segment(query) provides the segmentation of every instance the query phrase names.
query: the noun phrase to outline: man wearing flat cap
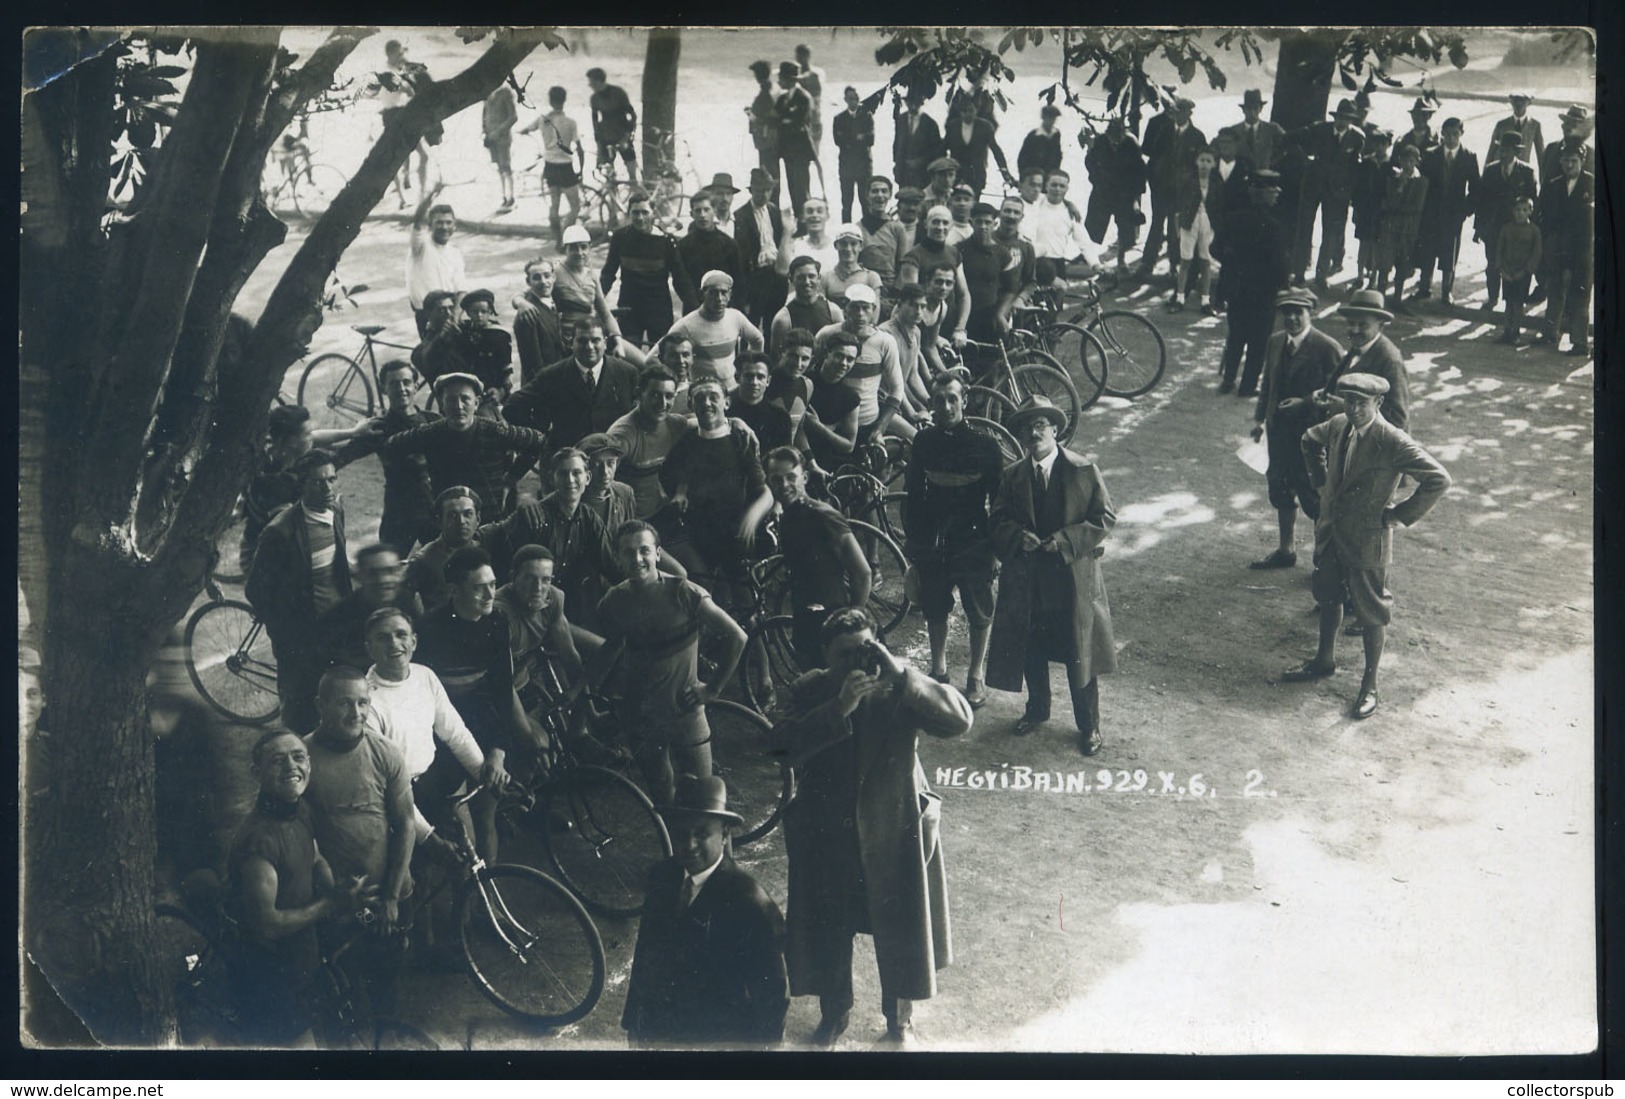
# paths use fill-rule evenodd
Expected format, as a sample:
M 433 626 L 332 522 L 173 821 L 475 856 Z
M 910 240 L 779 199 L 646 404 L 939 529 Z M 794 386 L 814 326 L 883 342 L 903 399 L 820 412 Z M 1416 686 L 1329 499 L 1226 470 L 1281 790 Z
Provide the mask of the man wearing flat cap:
M 926 209 L 939 205 L 951 208 L 953 190 L 957 180 L 959 169 L 959 162 L 951 156 L 941 155 L 932 160 L 927 166 L 928 183 L 925 192 L 924 205 Z
M 1498 158 L 1502 148 L 1501 142 L 1505 134 L 1510 132 L 1519 134 L 1518 159 L 1527 165 L 1538 165 L 1541 161 L 1545 146 L 1540 122 L 1527 112 L 1533 97 L 1526 91 L 1514 91 L 1507 95 L 1513 114 L 1498 121 L 1492 133 L 1489 149 L 1485 157 L 1486 164 Z
M 1460 118 L 1451 117 L 1441 125 L 1441 144 L 1424 155 L 1419 169 L 1429 182 L 1423 213 L 1422 239 L 1418 243 L 1420 277 L 1415 299 L 1426 299 L 1431 291 L 1433 272 L 1436 263 L 1440 274 L 1440 302 L 1451 304 L 1456 262 L 1459 254 L 1463 222 L 1472 211 L 1480 178 L 1477 156 L 1460 145 L 1463 128 Z
M 1501 269 L 1498 252 L 1498 240 L 1501 229 L 1512 221 L 1515 204 L 1523 196 L 1533 201 L 1537 196 L 1537 182 L 1534 169 L 1524 161 L 1525 139 L 1516 129 L 1501 132 L 1495 162 L 1487 165 L 1481 176 L 1475 199 L 1474 239 L 1483 242 L 1486 260 L 1485 274 L 1487 297 L 1485 312 L 1493 311 L 1501 295 Z
M 991 634 L 986 685 L 1003 691 L 1027 691 L 1026 707 L 1012 732 L 1018 737 L 1031 733 L 1050 718 L 1050 663 L 1065 665 L 1080 753 L 1090 757 L 1102 748 L 1097 676 L 1115 671 L 1115 651 L 1107 592 L 1097 563 L 1115 521 L 1115 513 L 1098 469 L 1082 456 L 1060 446 L 1056 434 L 1064 427 L 1065 415 L 1045 398 L 1034 394 L 1005 421 L 1011 433 L 1028 451 L 1028 456 L 1008 466 L 1001 478 L 990 518 L 994 549 L 1003 567 Z
M 1321 247 L 1315 270 L 1316 288 L 1324 292 L 1326 280 L 1340 269 L 1344 261 L 1348 217 L 1356 170 L 1366 140 L 1359 124 L 1363 114 L 1352 100 L 1343 98 L 1329 119 L 1293 131 L 1285 140 L 1299 150 L 1305 159 L 1300 200 L 1297 207 L 1291 268 L 1295 282 L 1302 283 L 1309 262 L 1316 209 L 1320 211 Z
M 691 340 L 694 353 L 692 382 L 711 377 L 721 380 L 726 390 L 731 391 L 736 384 L 735 356 L 744 351 L 761 352 L 765 347 L 763 332 L 739 310 L 730 306 L 735 282 L 732 276 L 720 270 L 704 272 L 700 280 L 701 304 L 698 309 L 683 316 L 671 328 L 666 337 L 681 336 Z
M 1279 291 L 1275 308 L 1281 319 L 1281 330 L 1271 335 L 1266 345 L 1264 371 L 1254 415 L 1253 440 L 1268 432 L 1267 498 L 1277 512 L 1279 541 L 1276 550 L 1249 566 L 1254 569 L 1289 568 L 1296 564 L 1294 537 L 1298 506 L 1313 522 L 1319 515 L 1318 492 L 1310 482 L 1299 444 L 1304 431 L 1322 418 L 1313 396 L 1325 386 L 1343 355 L 1342 346 L 1312 325 L 1316 296 L 1303 287 Z
M 437 494 L 453 486 L 469 486 L 484 502 L 487 518 L 502 518 L 513 508 L 511 467 L 525 468 L 541 454 L 547 440 L 543 433 L 525 426 L 476 415 L 484 389 L 479 379 L 464 373 L 443 374 L 434 384 L 434 394 L 439 400 L 443 418 L 393 435 L 380 445 L 380 453 L 388 460 L 402 459 L 413 454 L 423 455 L 432 489 Z
M 1321 488 L 1320 514 L 1316 526 L 1315 569 L 1311 584 L 1319 609 L 1319 641 L 1315 657 L 1282 673 L 1284 682 L 1302 682 L 1328 677 L 1336 671 L 1335 648 L 1345 600 L 1351 603 L 1363 623 L 1364 671 L 1351 716 L 1358 721 L 1368 718 L 1379 708 L 1378 673 L 1394 598 L 1385 586 L 1394 526 L 1410 526 L 1430 510 L 1450 487 L 1452 479 L 1443 467 L 1407 434 L 1384 419 L 1378 410 L 1389 390 L 1387 380 L 1371 373 L 1342 374 L 1335 385 L 1345 410 L 1304 433 L 1302 452 L 1312 480 Z M 1390 502 L 1401 477 L 1409 475 L 1418 484 L 1414 492 L 1396 505 Z
M 912 1002 L 935 995 L 936 971 L 952 963 L 940 799 L 931 791 L 917 753 L 919 736 L 956 737 L 971 729 L 972 708 L 955 689 L 926 677 L 876 640 L 873 619 L 862 609 L 847 607 L 830 614 L 821 632 L 826 667 L 805 674 L 791 685 L 770 738 L 776 750 L 785 752 L 797 775 L 796 793 L 783 818 L 789 873 L 785 951 L 793 995 L 819 995 L 821 1019 L 812 1042 L 828 1048 L 847 1030 L 853 1005 L 852 944 L 855 933 L 873 935 L 888 1040 L 904 1046 L 912 1040 Z
M 1336 385 L 1342 376 L 1356 372 L 1380 376 L 1387 385 L 1383 408 L 1384 421 L 1402 430 L 1408 430 L 1410 401 L 1407 375 L 1401 351 L 1383 332 L 1394 315 L 1386 309 L 1382 293 L 1376 290 L 1361 290 L 1353 293 L 1337 312 L 1347 325 L 1348 342 L 1346 351 L 1315 400 L 1323 416 L 1334 414 L 1338 409 L 1333 396 Z
M 777 125 L 779 154 L 783 165 L 783 176 L 793 211 L 799 214 L 809 192 L 811 162 L 817 159 L 811 129 L 815 108 L 809 93 L 799 82 L 801 72 L 796 62 L 786 61 L 780 64 L 777 71 L 777 82 L 780 90 L 774 101 L 774 117 Z
M 674 855 L 650 869 L 621 1024 L 633 1046 L 650 1047 L 718 1044 L 770 1047 L 780 1042 L 789 1001 L 782 942 L 783 921 L 778 907 L 749 873 L 737 866 L 728 851 L 728 833 L 742 826 L 743 818 L 727 809 L 726 787 L 722 777 L 680 775 L 673 804 L 658 807 L 672 838 Z
M 1249 180 L 1250 205 L 1223 222 L 1210 251 L 1219 264 L 1221 292 L 1228 305 L 1226 340 L 1220 363 L 1221 381 L 1218 392 L 1224 395 L 1236 387 L 1238 368 L 1240 372 L 1239 396 L 1256 397 L 1266 344 L 1274 318 L 1275 294 L 1287 286 L 1290 278 L 1287 233 L 1276 211 L 1282 186 L 1279 173 L 1269 169 L 1254 172 Z

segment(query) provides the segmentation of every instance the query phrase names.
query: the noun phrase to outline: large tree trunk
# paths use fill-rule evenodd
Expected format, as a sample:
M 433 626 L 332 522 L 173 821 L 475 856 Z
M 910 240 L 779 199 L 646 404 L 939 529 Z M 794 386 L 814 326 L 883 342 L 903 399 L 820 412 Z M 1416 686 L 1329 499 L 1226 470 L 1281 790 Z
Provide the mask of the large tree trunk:
M 646 180 L 662 157 L 657 130 L 675 134 L 678 66 L 681 47 L 681 29 L 676 27 L 649 29 L 641 87 L 643 130 L 643 161 Z
M 1327 118 L 1338 49 L 1344 32 L 1332 30 L 1288 31 L 1280 34 L 1276 78 L 1273 91 L 1271 119 L 1289 131 Z

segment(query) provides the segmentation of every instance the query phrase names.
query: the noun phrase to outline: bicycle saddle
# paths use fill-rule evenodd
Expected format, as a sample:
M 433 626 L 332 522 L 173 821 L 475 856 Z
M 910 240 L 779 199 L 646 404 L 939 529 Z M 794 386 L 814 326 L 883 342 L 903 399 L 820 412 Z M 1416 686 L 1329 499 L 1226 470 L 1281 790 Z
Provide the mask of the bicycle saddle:
M 352 328 L 359 333 L 365 336 L 375 336 L 387 327 L 383 325 L 353 325 Z

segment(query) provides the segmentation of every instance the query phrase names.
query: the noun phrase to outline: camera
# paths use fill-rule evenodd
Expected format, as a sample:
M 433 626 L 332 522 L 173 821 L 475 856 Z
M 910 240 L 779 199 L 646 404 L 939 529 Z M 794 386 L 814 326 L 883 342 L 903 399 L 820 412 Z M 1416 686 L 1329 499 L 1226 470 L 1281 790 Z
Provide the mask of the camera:
M 859 668 L 866 673 L 872 675 L 881 675 L 888 666 L 886 659 L 886 650 L 877 640 L 871 639 L 863 643 L 859 656 Z

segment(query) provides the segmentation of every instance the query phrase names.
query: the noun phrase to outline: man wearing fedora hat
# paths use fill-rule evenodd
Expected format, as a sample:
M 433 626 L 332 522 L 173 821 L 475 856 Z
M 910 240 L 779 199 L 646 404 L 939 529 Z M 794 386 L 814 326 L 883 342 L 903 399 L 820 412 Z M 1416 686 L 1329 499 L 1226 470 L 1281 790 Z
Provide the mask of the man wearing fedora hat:
M 917 753 L 920 734 L 945 738 L 963 735 L 973 725 L 971 707 L 957 691 L 922 674 L 877 641 L 872 618 L 862 609 L 846 607 L 830 615 L 821 632 L 826 664 L 793 682 L 770 738 L 775 749 L 786 754 L 797 775 L 796 793 L 783 818 L 789 869 L 785 954 L 793 995 L 819 995 L 821 1019 L 812 1041 L 827 1048 L 847 1029 L 853 1004 L 852 939 L 859 932 L 873 935 L 888 1040 L 904 1045 L 912 1039 L 912 1001 L 930 998 L 936 992 L 936 971 L 952 963 L 945 866 L 941 840 L 941 799 L 931 792 Z
M 1238 156 L 1255 169 L 1273 169 L 1285 145 L 1286 133 L 1282 127 L 1272 121 L 1261 119 L 1262 108 L 1266 102 L 1258 88 L 1246 89 L 1241 106 L 1245 120 L 1220 131 L 1232 134 L 1236 138 Z
M 1589 140 L 1594 125 L 1589 108 L 1580 104 L 1573 104 L 1559 118 L 1562 135 L 1560 141 L 1545 147 L 1539 159 L 1539 176 L 1542 184 L 1562 174 L 1561 155 L 1568 149 L 1578 150 L 1582 157 L 1582 171 L 1595 175 L 1595 151 Z
M 994 611 L 986 685 L 1013 693 L 1026 687 L 1027 704 L 1013 731 L 1016 736 L 1027 735 L 1050 718 L 1050 663 L 1065 664 L 1081 754 L 1092 756 L 1102 748 L 1097 677 L 1115 670 L 1115 649 L 1107 593 L 1097 563 L 1116 518 L 1099 470 L 1082 456 L 1060 446 L 1056 436 L 1066 418 L 1046 397 L 1030 396 L 1005 423 L 1028 451 L 1028 457 L 1009 466 L 1001 477 L 990 518 L 995 552 L 1002 565 L 999 596 Z
M 1486 166 L 1482 174 L 1475 201 L 1474 239 L 1483 243 L 1486 257 L 1486 312 L 1492 311 L 1499 300 L 1502 279 L 1498 245 L 1500 230 L 1512 221 L 1517 199 L 1525 197 L 1533 201 L 1537 196 L 1537 182 L 1534 169 L 1524 161 L 1525 139 L 1517 130 L 1509 129 L 1502 132 L 1498 140 L 1497 162 Z
M 739 306 L 759 329 L 766 330 L 788 295 L 788 282 L 776 267 L 780 250 L 787 247 L 786 227 L 776 199 L 778 182 L 768 170 L 760 167 L 751 169 L 748 186 L 750 200 L 733 214 L 734 238 L 738 248 L 744 275 L 742 301 Z
M 1485 157 L 1486 164 L 1500 156 L 1503 138 L 1506 133 L 1516 133 L 1520 136 L 1517 158 L 1527 165 L 1540 165 L 1545 146 L 1541 125 L 1538 119 L 1526 113 L 1533 97 L 1526 91 L 1515 91 L 1507 95 L 1513 114 L 1498 121 L 1493 130 L 1488 151 Z
M 1285 139 L 1305 156 L 1299 203 L 1296 208 L 1291 267 L 1295 282 L 1302 282 L 1309 262 L 1316 210 L 1320 212 L 1321 247 L 1315 270 L 1316 287 L 1324 292 L 1326 280 L 1343 267 L 1349 208 L 1357 166 L 1366 140 L 1359 124 L 1363 113 L 1351 99 L 1341 99 L 1329 121 L 1318 122 L 1292 132 Z
M 734 197 L 741 191 L 734 183 L 731 173 L 719 172 L 714 174 L 711 182 L 701 190 L 711 198 L 716 228 L 731 238 Z
M 1426 97 L 1417 97 L 1409 111 L 1413 126 L 1396 140 L 1392 156 L 1395 163 L 1399 162 L 1400 151 L 1407 146 L 1415 148 L 1420 156 L 1425 154 L 1440 144 L 1440 138 L 1431 127 L 1430 119 L 1438 110 Z
M 1230 393 L 1236 384 L 1237 370 L 1241 370 L 1239 394 L 1244 397 L 1256 396 L 1266 343 L 1272 326 L 1276 292 L 1287 287 L 1290 277 L 1287 234 L 1276 213 L 1281 183 L 1279 172 L 1259 169 L 1249 179 L 1250 206 L 1223 222 L 1211 250 L 1220 267 L 1219 277 L 1227 307 L 1227 335 L 1220 366 L 1219 394 Z
M 1384 307 L 1384 298 L 1379 290 L 1362 290 L 1354 293 L 1337 311 L 1347 324 L 1348 348 L 1315 400 L 1323 415 L 1333 415 L 1338 409 L 1332 395 L 1341 376 L 1355 372 L 1379 376 L 1386 384 L 1383 412 L 1385 421 L 1402 430 L 1408 430 L 1409 391 L 1407 374 L 1400 349 L 1382 332 L 1394 315 Z
M 1360 721 L 1371 716 L 1379 706 L 1378 672 L 1394 598 L 1385 585 L 1392 547 L 1391 527 L 1412 525 L 1436 504 L 1452 483 L 1447 471 L 1405 432 L 1389 423 L 1378 411 L 1389 384 L 1376 374 L 1348 373 L 1335 382 L 1345 410 L 1305 432 L 1301 446 L 1311 479 L 1320 489 L 1321 499 L 1316 528 L 1315 569 L 1311 583 L 1319 609 L 1319 640 L 1315 657 L 1282 673 L 1284 682 L 1304 682 L 1329 676 L 1336 671 L 1335 648 L 1345 600 L 1350 601 L 1363 622 L 1364 672 L 1351 716 Z M 1418 488 L 1398 504 L 1390 503 L 1402 475 L 1415 479 Z
M 942 151 L 942 136 L 937 121 L 922 110 L 925 94 L 911 89 L 904 99 L 905 110 L 895 112 L 893 153 L 895 178 L 899 187 L 925 187 L 929 181 L 927 167 Z
M 637 935 L 621 1025 L 635 1047 L 731 1044 L 754 1046 L 776 1045 L 781 1039 L 789 998 L 782 944 L 783 920 L 778 907 L 750 874 L 736 864 L 728 851 L 728 833 L 744 825 L 741 817 L 727 809 L 726 785 L 721 777 L 684 775 L 677 780 L 674 802 L 658 807 L 673 840 L 674 855 L 651 868 Z
M 1460 145 L 1463 126 L 1460 118 L 1450 117 L 1441 126 L 1441 144 L 1423 155 L 1420 170 L 1429 181 L 1423 213 L 1423 239 L 1419 244 L 1420 276 L 1415 298 L 1424 299 L 1430 294 L 1435 263 L 1440 271 L 1440 302 L 1451 304 L 1456 263 L 1460 249 L 1462 225 L 1473 209 L 1480 178 L 1477 156 Z
M 872 148 L 874 144 L 875 130 L 872 109 L 866 110 L 856 89 L 848 85 L 844 91 L 845 109 L 832 119 L 832 135 L 838 151 L 838 169 L 842 222 L 850 222 L 855 201 L 862 208 L 862 190 L 873 173 Z
M 1249 566 L 1254 569 L 1286 568 L 1296 565 L 1294 538 L 1298 506 L 1313 521 L 1319 514 L 1318 492 L 1310 482 L 1300 446 L 1302 433 L 1322 418 L 1313 396 L 1326 385 L 1343 354 L 1342 346 L 1312 325 L 1316 297 L 1307 288 L 1293 288 L 1277 293 L 1276 305 L 1283 327 L 1268 338 L 1263 375 L 1251 434 L 1255 441 L 1268 431 L 1268 499 L 1277 512 L 1279 541 L 1276 550 Z

